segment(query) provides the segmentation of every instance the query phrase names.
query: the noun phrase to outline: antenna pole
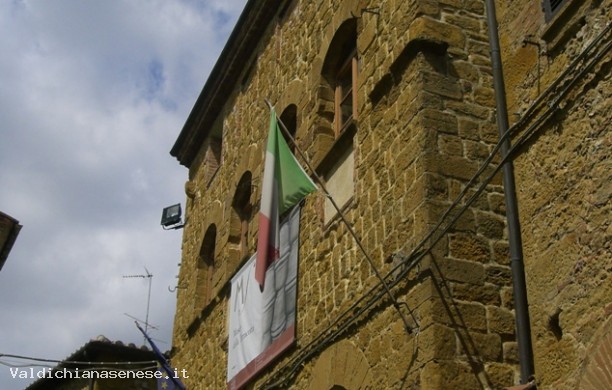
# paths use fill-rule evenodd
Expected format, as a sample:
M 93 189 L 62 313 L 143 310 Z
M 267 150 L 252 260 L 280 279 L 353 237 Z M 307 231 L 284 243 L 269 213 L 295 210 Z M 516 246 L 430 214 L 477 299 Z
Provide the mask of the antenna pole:
M 128 275 L 124 275 L 123 278 L 139 278 L 148 279 L 148 291 L 147 300 L 146 315 L 144 323 L 145 325 L 145 332 L 148 331 L 149 325 L 149 314 L 150 304 L 151 292 L 152 278 L 153 276 L 145 266 L 144 268 L 147 274 Z M 143 344 L 147 341 L 145 336 Z
M 151 293 L 152 275 L 147 271 L 147 278 L 149 279 L 148 288 L 148 292 L 147 305 L 145 321 L 145 332 L 149 331 L 148 330 L 149 324 L 149 315 L 150 301 Z

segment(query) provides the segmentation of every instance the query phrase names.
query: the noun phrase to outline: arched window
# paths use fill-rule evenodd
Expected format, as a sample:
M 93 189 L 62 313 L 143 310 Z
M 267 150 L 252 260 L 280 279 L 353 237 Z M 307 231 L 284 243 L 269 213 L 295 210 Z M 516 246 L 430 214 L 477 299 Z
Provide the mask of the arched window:
M 230 255 L 232 268 L 239 265 L 249 254 L 249 244 L 248 240 L 249 230 L 249 224 L 251 219 L 252 207 L 250 200 L 252 191 L 252 175 L 250 171 L 246 171 L 242 176 L 237 186 L 232 202 L 232 211 L 231 215 L 229 240 L 231 253 Z
M 291 136 L 291 137 L 295 139 L 297 128 L 297 109 L 296 105 L 292 104 L 284 109 L 279 118 L 282 123 L 284 124 Z M 295 154 L 295 144 L 287 136 L 283 130 L 282 132 L 283 136 L 285 139 L 291 151 Z
M 219 118 L 215 122 L 212 127 L 210 136 L 205 141 L 204 146 L 206 151 L 204 157 L 204 183 L 207 189 L 215 177 L 221 165 L 223 141 L 223 120 Z
M 332 390 L 338 390 L 362 388 L 366 389 L 377 388 L 374 384 L 372 370 L 366 356 L 362 350 L 350 341 L 345 340 L 341 340 L 323 351 L 317 359 L 312 370 L 310 382 L 308 389 L 313 390 L 325 389 Z
M 336 139 L 345 131 L 346 131 L 357 117 L 357 99 L 356 99 L 358 68 L 358 60 L 356 44 L 357 38 L 356 19 L 349 19 L 342 24 L 336 32 L 333 38 L 326 56 L 323 67 L 322 72 L 323 79 L 327 82 L 327 86 L 333 91 L 333 105 L 334 109 L 333 120 L 334 135 Z
M 215 225 L 211 224 L 206 231 L 202 243 L 197 264 L 197 277 L 196 284 L 195 307 L 196 310 L 200 310 L 206 306 L 211 301 L 212 297 L 215 262 L 215 251 L 217 230 Z
M 357 108 L 357 80 L 359 68 L 356 44 L 357 38 L 357 19 L 349 19 L 340 25 L 331 42 L 323 62 L 321 88 L 319 95 L 319 107 L 323 107 L 323 111 L 319 110 L 321 118 L 319 133 L 323 129 L 333 141 L 327 153 L 322 159 L 317 169 L 325 180 L 327 189 L 338 206 L 342 208 L 348 205 L 354 194 L 354 156 L 353 137 L 356 132 Z M 329 222 L 338 214 L 330 201 L 326 200 L 322 209 L 324 224 Z M 330 130 L 325 130 L 326 124 L 332 118 Z M 327 111 L 333 106 L 333 112 Z

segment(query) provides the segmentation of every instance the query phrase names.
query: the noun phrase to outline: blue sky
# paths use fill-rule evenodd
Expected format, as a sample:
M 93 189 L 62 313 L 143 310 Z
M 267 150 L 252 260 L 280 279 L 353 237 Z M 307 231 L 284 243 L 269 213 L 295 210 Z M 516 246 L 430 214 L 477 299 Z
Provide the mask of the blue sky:
M 145 279 L 126 279 L 121 276 L 144 273 L 144 266 L 153 274 L 150 321 L 160 328 L 152 333 L 162 350 L 170 349 L 175 297 L 167 288 L 175 286 L 180 258 L 181 231 L 163 231 L 160 226 L 161 208 L 185 200 L 184 187 L 188 172 L 169 153 L 246 0 L 133 0 L 127 1 L 42 0 L 0 1 L 0 210 L 18 219 L 24 227 L 0 275 L 0 308 L 3 320 L 0 329 L 0 353 L 62 360 L 95 336 L 141 344 L 142 338 L 128 315 L 145 318 L 148 285 Z M 0 365 L 0 389 L 22 389 L 29 381 L 12 380 L 8 367 Z

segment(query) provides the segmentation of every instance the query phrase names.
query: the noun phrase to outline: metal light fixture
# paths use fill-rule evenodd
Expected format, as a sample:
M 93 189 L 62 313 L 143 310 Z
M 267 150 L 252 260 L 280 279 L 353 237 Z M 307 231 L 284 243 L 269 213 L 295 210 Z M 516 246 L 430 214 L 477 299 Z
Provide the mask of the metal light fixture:
M 180 203 L 170 206 L 163 209 L 161 221 L 162 228 L 165 230 L 174 229 L 179 229 L 184 227 L 184 224 L 181 219 L 182 215 L 182 211 Z

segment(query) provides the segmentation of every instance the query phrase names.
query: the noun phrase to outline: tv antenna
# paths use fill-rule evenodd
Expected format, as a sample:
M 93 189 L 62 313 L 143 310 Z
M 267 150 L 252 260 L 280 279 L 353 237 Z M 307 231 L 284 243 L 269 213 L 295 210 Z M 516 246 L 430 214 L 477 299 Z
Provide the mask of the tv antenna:
M 150 299 L 151 295 L 151 288 L 152 280 L 153 276 L 146 267 L 144 267 L 146 274 L 123 275 L 123 278 L 139 278 L 148 279 L 148 293 L 147 300 L 146 315 L 144 323 L 145 327 L 145 332 L 147 332 L 149 327 L 150 327 L 149 320 Z M 151 328 L 156 329 L 152 325 Z M 146 337 L 144 342 L 146 344 Z
M 141 319 L 131 315 L 127 313 L 122 313 L 126 316 L 132 319 L 141 324 L 146 324 L 146 322 L 145 321 Z M 153 330 L 159 330 L 159 326 L 157 325 L 152 324 L 148 324 L 148 327 Z
M 138 318 L 127 313 L 122 313 L 126 316 L 132 319 L 136 322 L 141 324 L 145 324 L 145 321 L 142 320 Z M 159 326 L 157 325 L 152 324 L 148 324 L 148 327 L 153 330 L 159 330 Z M 167 344 L 167 341 L 162 340 L 160 339 L 154 338 L 149 335 L 151 339 L 160 343 Z

